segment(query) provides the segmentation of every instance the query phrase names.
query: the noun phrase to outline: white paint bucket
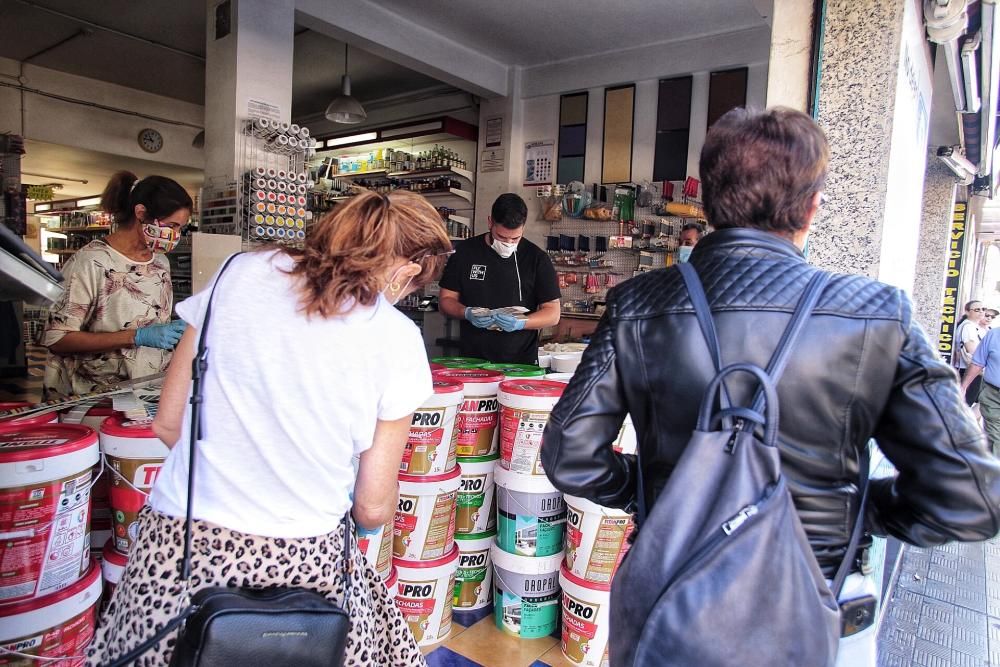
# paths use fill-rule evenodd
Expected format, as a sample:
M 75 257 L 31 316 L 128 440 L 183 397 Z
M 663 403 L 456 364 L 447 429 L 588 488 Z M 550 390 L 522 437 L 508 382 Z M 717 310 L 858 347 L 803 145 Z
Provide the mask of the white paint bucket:
M 495 625 L 506 633 L 525 639 L 547 637 L 555 631 L 559 617 L 559 571 L 562 553 L 540 558 L 512 555 L 495 544 L 491 551 L 494 568 L 494 593 Z
M 564 383 L 568 383 L 574 375 L 574 373 L 550 373 L 545 376 L 546 380 Z
M 78 582 L 88 571 L 91 565 L 89 529 L 90 494 L 99 454 L 96 433 L 85 426 L 52 424 L 0 432 L 0 493 L 4 498 L 3 517 L 0 521 L 0 561 L 3 571 L 0 580 L 0 601 L 2 605 L 53 594 Z
M 619 432 L 618 437 L 613 445 L 614 450 L 621 454 L 627 454 L 634 455 L 637 450 L 637 434 L 630 415 L 627 415 Z
M 390 574 L 391 568 L 393 537 L 393 523 L 389 522 L 373 533 L 367 533 L 363 535 L 358 531 L 357 537 L 359 550 L 364 553 L 368 561 L 384 582 Z
M 449 472 L 455 465 L 458 434 L 456 423 L 458 412 L 463 400 L 463 385 L 457 382 L 434 380 L 434 393 L 413 414 L 407 442 L 400 468 L 400 473 L 412 475 L 439 475 Z
M 393 529 L 393 557 L 409 561 L 430 561 L 443 557 L 452 549 L 455 531 L 457 493 L 460 485 L 461 467 L 457 465 L 451 472 L 437 476 L 421 476 L 399 475 L 399 496 Z
M 506 469 L 522 474 L 544 476 L 540 455 L 543 433 L 551 411 L 566 388 L 566 384 L 544 380 L 519 379 L 503 381 L 500 385 L 498 393 L 500 408 L 500 465 Z
M 105 601 L 109 601 L 116 587 L 120 581 L 128 561 L 128 556 L 121 554 L 114 549 L 114 539 L 109 539 L 106 543 L 102 551 L 102 559 L 100 565 L 103 576 L 105 592 Z
M 127 554 L 138 535 L 138 513 L 146 503 L 147 497 L 162 467 L 169 450 L 156 436 L 149 423 L 127 421 L 122 415 L 106 418 L 101 426 L 100 433 L 101 448 L 106 460 L 106 466 L 111 476 L 110 497 L 114 529 L 115 547 L 120 553 Z
M 575 576 L 563 565 L 559 577 L 562 590 L 562 630 L 561 647 L 563 655 L 571 662 L 582 667 L 608 667 L 609 663 L 608 651 L 610 622 L 609 618 L 610 598 L 610 584 L 599 584 L 585 581 Z
M 494 509 L 494 473 L 499 456 L 465 458 L 461 460 L 461 482 L 457 498 L 456 525 L 456 535 L 484 533 L 496 529 L 496 513 Z
M 419 646 L 428 646 L 446 639 L 451 631 L 455 575 L 459 559 L 459 549 L 454 546 L 444 557 L 431 561 L 417 562 L 393 559 L 398 576 L 396 602 Z
M 384 585 L 385 585 L 391 599 L 395 600 L 398 593 L 398 572 L 395 567 L 390 567 L 389 573 L 387 577 L 383 579 Z
M 0 430 L 20 430 L 34 426 L 40 426 L 52 423 L 56 423 L 58 419 L 58 413 L 54 411 L 23 417 L 13 416 L 0 418 Z M 0 411 L 4 411 L 29 407 L 33 405 L 31 402 L 0 402 Z
M 524 475 L 514 473 L 498 466 L 494 473 L 497 496 L 498 533 L 497 540 L 499 547 L 512 554 L 535 557 L 562 554 L 566 512 L 563 496 L 544 476 Z
M 453 606 L 456 611 L 473 611 L 489 606 L 492 602 L 492 577 L 493 569 L 490 555 L 491 549 L 495 542 L 495 531 L 477 534 L 455 535 L 460 557 L 455 582 Z
M 458 417 L 457 426 L 459 434 L 456 449 L 458 457 L 469 457 L 488 456 L 497 453 L 498 431 L 498 408 L 497 393 L 500 382 L 504 379 L 503 374 L 497 371 L 453 368 L 434 372 L 434 379 L 464 383 L 464 399 Z
M 91 494 L 91 529 L 92 551 L 96 552 L 95 557 L 101 559 L 101 550 L 106 540 L 102 534 L 104 530 L 111 531 L 112 513 L 110 501 L 111 472 L 104 469 L 95 482 Z M 111 406 L 110 401 L 104 404 L 77 406 L 65 409 L 59 413 L 59 423 L 74 424 L 80 424 L 91 428 L 98 433 L 104 420 L 118 414 Z
M 567 516 L 566 523 L 565 546 L 566 566 L 575 577 L 597 584 L 609 584 L 630 546 L 628 539 L 634 529 L 633 517 L 627 512 L 601 506 L 580 497 L 565 496 Z
M 553 355 L 551 361 L 551 369 L 558 373 L 571 373 L 575 372 L 581 361 L 583 352 L 577 352 L 575 353 L 566 353 Z
M 86 574 L 71 586 L 53 594 L 12 604 L 0 605 L 0 647 L 6 650 L 38 657 L 39 661 L 14 657 L 10 664 L 5 660 L 2 664 L 28 665 L 57 662 L 60 667 L 77 667 L 86 664 L 85 652 L 95 633 L 98 608 L 102 590 L 101 570 L 95 563 L 88 561 L 89 568 Z M 65 656 L 66 660 L 52 660 Z

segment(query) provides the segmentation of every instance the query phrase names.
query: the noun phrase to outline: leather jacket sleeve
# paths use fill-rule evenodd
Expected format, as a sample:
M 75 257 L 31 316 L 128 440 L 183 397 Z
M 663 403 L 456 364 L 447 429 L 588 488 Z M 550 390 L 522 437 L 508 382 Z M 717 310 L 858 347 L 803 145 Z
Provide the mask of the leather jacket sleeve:
M 623 508 L 631 503 L 635 495 L 636 456 L 617 454 L 612 447 L 627 413 L 626 404 L 617 366 L 613 337 L 613 324 L 607 313 L 599 324 L 575 374 L 551 415 L 544 434 L 541 454 L 544 469 L 552 484 L 562 492 L 584 498 L 603 506 Z
M 923 331 L 912 319 L 912 305 L 904 294 L 902 320 L 904 343 L 900 351 L 891 392 L 875 433 L 879 447 L 898 470 L 898 476 L 871 482 L 868 518 L 875 534 L 888 534 L 918 546 L 931 546 L 952 540 L 972 541 L 990 538 L 1000 530 L 1000 462 L 991 455 L 983 433 L 962 397 L 952 369 L 938 359 Z

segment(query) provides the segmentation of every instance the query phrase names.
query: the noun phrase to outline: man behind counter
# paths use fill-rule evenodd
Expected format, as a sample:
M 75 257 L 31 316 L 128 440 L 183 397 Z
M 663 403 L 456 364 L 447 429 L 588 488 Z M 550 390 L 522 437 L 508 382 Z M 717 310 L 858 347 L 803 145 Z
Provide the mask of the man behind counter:
M 464 356 L 484 358 L 494 363 L 537 364 L 538 331 L 558 324 L 560 317 L 560 293 L 556 272 L 547 253 L 523 237 L 527 214 L 526 204 L 517 194 L 506 193 L 497 198 L 492 207 L 488 223 L 489 232 L 458 243 L 455 254 L 449 259 L 440 281 L 439 310 L 450 318 L 461 319 L 461 349 Z M 476 308 L 496 309 L 519 305 L 527 309 L 523 319 L 507 314 L 476 316 L 472 311 Z

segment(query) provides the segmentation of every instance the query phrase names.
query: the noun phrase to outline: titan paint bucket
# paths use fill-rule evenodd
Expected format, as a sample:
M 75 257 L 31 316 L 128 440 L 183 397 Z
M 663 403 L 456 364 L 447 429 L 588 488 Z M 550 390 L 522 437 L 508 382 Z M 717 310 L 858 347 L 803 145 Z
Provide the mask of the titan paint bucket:
M 102 424 L 100 433 L 101 447 L 106 459 L 106 465 L 111 475 L 111 504 L 113 516 L 115 547 L 119 552 L 126 554 L 137 537 L 139 525 L 137 515 L 146 502 L 147 497 L 161 469 L 169 450 L 152 431 L 150 424 L 126 421 L 121 415 L 106 419 Z
M 499 385 L 498 398 L 500 406 L 500 465 L 508 470 L 527 475 L 544 476 L 540 455 L 543 432 L 548 421 L 550 413 L 567 386 L 562 383 L 543 380 L 526 379 L 504 381 Z
M 447 638 L 451 631 L 452 619 L 452 609 L 456 571 L 460 553 L 455 545 L 444 557 L 432 561 L 416 562 L 394 559 L 394 563 L 398 576 L 396 603 L 420 646 L 432 645 Z
M 383 579 L 384 584 L 389 594 L 391 599 L 395 600 L 398 593 L 398 572 L 395 567 L 390 567 L 389 573 L 387 577 Z
M 435 379 L 460 382 L 464 384 L 464 399 L 458 416 L 457 427 L 459 432 L 456 450 L 458 457 L 469 457 L 488 456 L 497 453 L 498 427 L 499 422 L 497 393 L 499 385 L 503 378 L 502 373 L 478 369 L 451 369 L 434 373 Z
M 494 473 L 496 492 L 498 531 L 497 540 L 499 547 L 511 554 L 542 557 L 562 553 L 566 511 L 563 495 L 543 476 L 520 475 L 498 466 Z
M 460 555 L 455 582 L 453 606 L 456 611 L 473 611 L 489 606 L 492 602 L 492 562 L 490 556 L 491 549 L 495 542 L 495 531 L 485 533 L 462 535 L 456 535 L 456 541 Z
M 507 379 L 528 377 L 543 378 L 546 372 L 544 368 L 535 365 L 515 364 L 488 364 L 482 367 L 487 370 L 493 370 L 501 372 Z
M 494 567 L 494 610 L 496 626 L 504 632 L 522 638 L 538 638 L 550 636 L 558 626 L 559 612 L 559 571 L 562 553 L 546 557 L 536 558 L 513 555 L 494 545 L 490 551 Z
M 106 538 L 98 534 L 105 530 L 111 531 L 110 525 L 112 518 L 112 514 L 110 501 L 111 473 L 103 469 L 95 482 L 91 492 L 91 529 L 92 551 L 97 551 L 97 557 L 100 558 L 101 550 Z M 86 406 L 76 406 L 59 412 L 59 422 L 66 424 L 80 424 L 91 428 L 98 432 L 103 421 L 109 417 L 117 415 L 109 403 Z
M 0 660 L 2 664 L 28 665 L 55 662 L 60 667 L 78 667 L 87 663 L 84 655 L 95 633 L 98 608 L 102 590 L 101 569 L 94 563 L 88 562 L 89 568 L 85 576 L 71 586 L 53 594 L 9 605 L 0 605 L 0 647 L 6 650 L 34 656 L 39 660 L 13 658 L 11 662 Z
M 481 367 L 489 362 L 485 359 L 470 357 L 436 357 L 431 359 L 431 362 L 449 369 L 469 369 Z
M 359 550 L 363 552 L 367 559 L 384 582 L 390 574 L 392 567 L 391 563 L 393 539 L 393 523 L 389 522 L 374 533 L 361 534 L 359 530 L 357 536 Z
M 434 380 L 434 392 L 413 415 L 406 445 L 400 468 L 400 473 L 412 475 L 439 475 L 449 472 L 455 467 L 458 432 L 456 428 L 457 416 L 463 400 L 463 385 L 458 382 Z
M 628 539 L 634 529 L 633 517 L 627 512 L 601 506 L 582 498 L 565 496 L 567 516 L 566 523 L 565 548 L 566 566 L 574 576 L 586 581 L 598 584 L 610 584 L 613 576 L 629 548 Z
M 102 558 L 100 565 L 104 581 L 105 601 L 109 601 L 116 587 L 120 581 L 128 561 L 128 556 L 119 553 L 114 547 L 113 539 L 107 541 L 103 549 Z
M 560 583 L 562 590 L 562 624 L 561 647 L 563 655 L 571 662 L 582 667 L 608 667 L 609 663 L 608 651 L 610 622 L 609 618 L 610 596 L 610 583 L 600 584 L 582 580 L 567 569 L 565 563 L 560 572 Z
M 457 497 L 456 534 L 475 534 L 494 530 L 496 525 L 496 514 L 494 508 L 494 471 L 499 457 L 495 455 L 486 457 L 475 457 L 462 459 L 461 464 L 462 470 L 461 481 Z
M 393 531 L 393 557 L 409 561 L 428 561 L 440 558 L 448 553 L 453 547 L 457 493 L 460 485 L 461 467 L 457 465 L 451 472 L 437 476 L 423 476 L 399 475 L 399 496 Z
M 614 450 L 621 454 L 626 454 L 635 455 L 637 448 L 637 436 L 635 428 L 630 415 L 627 415 L 619 432 L 618 437 L 613 445 Z
M 85 426 L 51 424 L 0 433 L 0 605 L 53 594 L 78 582 L 88 571 L 91 562 L 89 532 L 90 493 L 99 453 L 96 434 Z
M 35 426 L 40 426 L 57 422 L 58 415 L 55 411 L 37 414 L 25 417 L 12 416 L 0 418 L 0 430 L 20 430 L 24 428 Z M 32 406 L 34 404 L 27 402 L 0 402 L 0 412 L 10 410 Z

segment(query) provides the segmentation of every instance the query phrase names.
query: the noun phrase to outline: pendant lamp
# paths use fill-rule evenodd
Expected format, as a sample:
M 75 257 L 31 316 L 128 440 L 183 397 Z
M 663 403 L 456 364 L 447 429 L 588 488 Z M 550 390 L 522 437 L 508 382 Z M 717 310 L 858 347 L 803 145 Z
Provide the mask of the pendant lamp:
M 348 72 L 348 46 L 345 42 L 345 72 L 342 78 L 342 87 L 341 94 L 332 100 L 326 109 L 325 116 L 329 121 L 345 124 L 356 124 L 365 120 L 367 115 L 363 107 L 351 94 L 351 84 Z

